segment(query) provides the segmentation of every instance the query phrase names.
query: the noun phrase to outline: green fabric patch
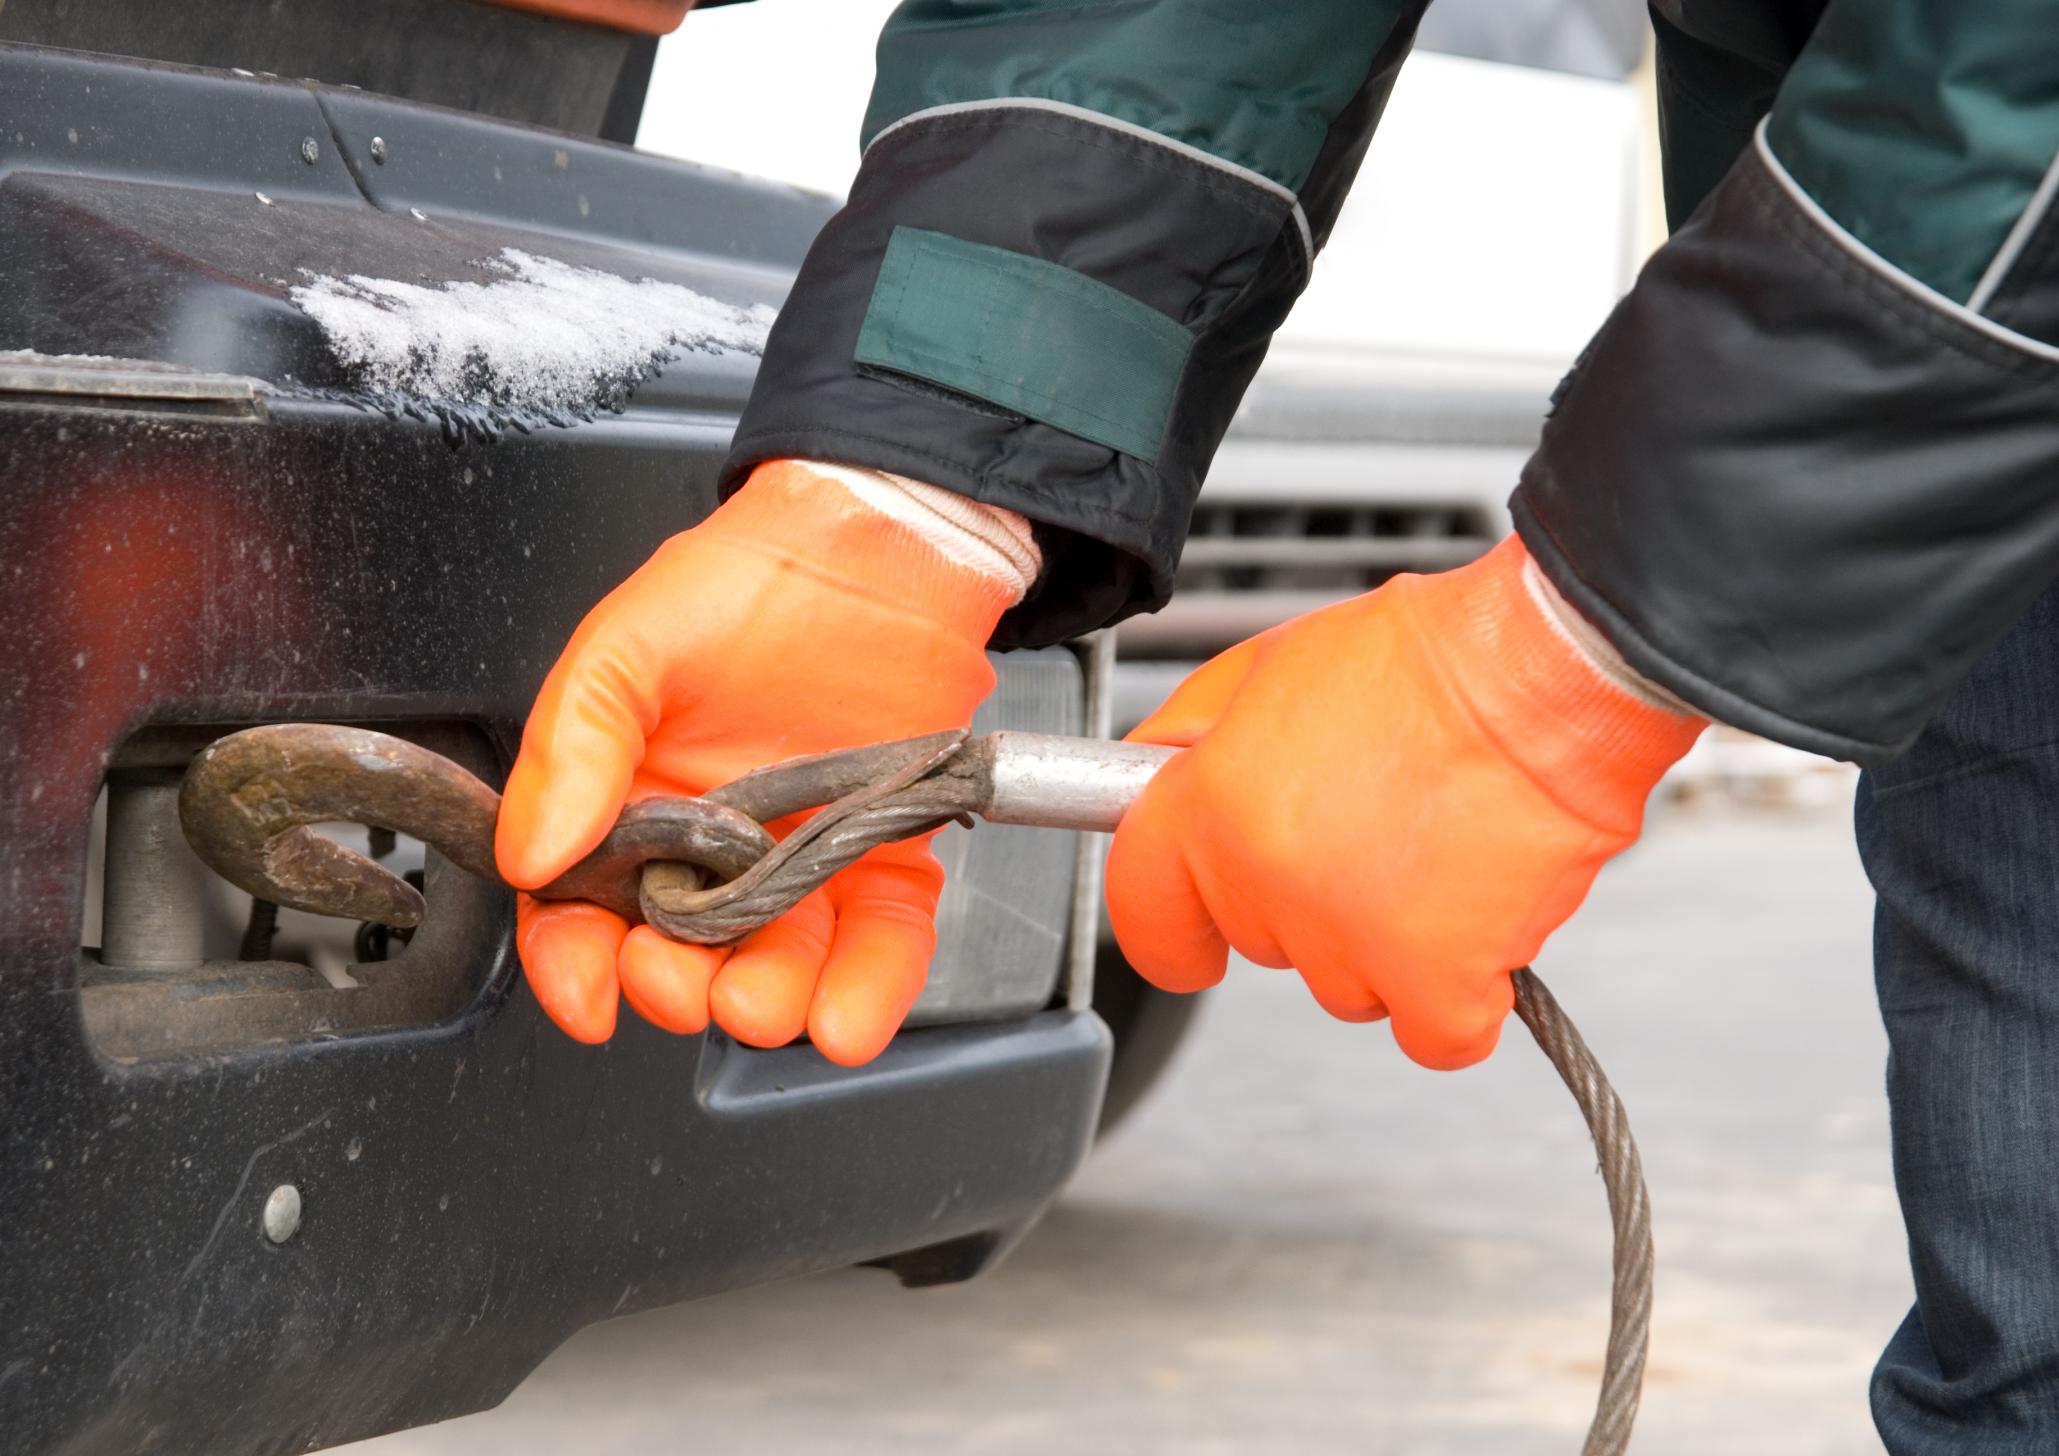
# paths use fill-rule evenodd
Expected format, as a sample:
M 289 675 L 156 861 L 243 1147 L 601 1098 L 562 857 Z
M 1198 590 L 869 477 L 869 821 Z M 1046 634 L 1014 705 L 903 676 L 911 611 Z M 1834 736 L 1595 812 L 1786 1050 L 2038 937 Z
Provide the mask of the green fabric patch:
M 1904 0 L 1896 4 L 1832 4 L 1780 91 L 1768 125 L 1769 147 L 1802 188 L 1850 233 L 1902 270 L 1956 301 L 1965 301 L 2034 193 L 2059 144 L 2059 85 L 2053 84 L 2052 47 L 2059 14 L 2048 0 Z
M 1178 321 L 1104 283 L 1045 260 L 924 230 L 898 226 L 891 236 L 854 353 L 857 362 L 913 376 L 976 397 L 1138 458 L 1155 462 L 1194 336 Z
M 1298 190 L 1308 178 L 1332 122 L 1365 82 L 1374 57 L 1411 8 L 1407 0 L 1301 0 L 1271 8 L 1240 0 L 904 0 L 881 33 L 875 87 L 863 127 L 864 142 L 905 116 L 943 104 L 1003 98 L 1033 98 L 1073 105 L 1158 132 Z

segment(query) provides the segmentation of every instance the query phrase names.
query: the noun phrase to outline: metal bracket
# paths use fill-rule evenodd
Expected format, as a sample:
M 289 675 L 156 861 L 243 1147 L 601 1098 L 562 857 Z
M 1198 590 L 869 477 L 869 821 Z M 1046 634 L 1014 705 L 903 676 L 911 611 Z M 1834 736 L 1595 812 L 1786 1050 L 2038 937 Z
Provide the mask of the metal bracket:
M 1082 832 L 1077 834 L 1073 892 L 1063 984 L 1068 1011 L 1085 1011 L 1092 1006 L 1093 981 L 1101 916 L 1101 893 L 1107 841 L 1105 834 Z M 1110 628 L 1088 634 L 1068 644 L 1080 659 L 1084 675 L 1086 719 L 1082 729 L 1086 737 L 1107 738 L 1112 730 L 1116 633 Z
M 0 351 L 0 405 L 113 409 L 253 420 L 265 418 L 265 383 L 246 376 L 198 371 L 151 361 L 66 355 L 47 355 L 29 351 Z

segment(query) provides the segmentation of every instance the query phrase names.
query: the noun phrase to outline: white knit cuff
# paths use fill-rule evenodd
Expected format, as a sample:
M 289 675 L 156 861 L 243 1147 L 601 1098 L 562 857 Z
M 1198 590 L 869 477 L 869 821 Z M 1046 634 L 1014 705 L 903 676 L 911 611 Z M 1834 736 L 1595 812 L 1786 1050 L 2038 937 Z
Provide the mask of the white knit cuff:
M 1594 666 L 1599 675 L 1633 698 L 1658 710 L 1700 718 L 1707 715 L 1633 669 L 1609 640 L 1571 605 L 1544 575 L 1535 560 L 1526 557 L 1522 569 L 1522 582 L 1547 622 Z
M 825 479 L 836 481 L 866 505 L 908 526 L 951 560 L 1007 585 L 1014 603 L 1022 600 L 1042 569 L 1042 559 L 1028 519 L 1016 512 L 976 501 L 959 493 L 884 471 L 806 459 L 799 462 Z

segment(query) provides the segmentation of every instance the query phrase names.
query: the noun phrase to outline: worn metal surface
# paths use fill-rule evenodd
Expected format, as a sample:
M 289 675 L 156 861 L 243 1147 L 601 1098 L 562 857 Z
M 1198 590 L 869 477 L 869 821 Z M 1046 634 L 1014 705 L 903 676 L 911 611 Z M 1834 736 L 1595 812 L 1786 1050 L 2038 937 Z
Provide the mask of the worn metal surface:
M 917 835 L 968 815 L 999 823 L 1080 831 L 1111 831 L 1152 774 L 1177 751 L 1154 745 L 1114 743 L 1065 735 L 1002 731 L 971 740 L 963 733 L 945 734 L 772 766 L 717 792 L 727 801 L 754 780 L 779 788 L 772 796 L 781 807 L 838 789 L 841 794 L 740 876 L 705 889 L 661 863 L 644 872 L 643 918 L 671 938 L 720 944 L 739 938 L 782 914 L 828 877 L 880 844 Z
M 379 731 L 327 723 L 280 723 L 244 729 L 213 741 L 196 756 L 178 791 L 180 819 L 190 844 L 219 874 L 257 898 L 308 912 L 411 927 L 423 920 L 421 893 L 373 860 L 342 846 L 311 826 L 340 821 L 411 834 L 478 878 L 498 883 L 492 843 L 500 795 L 459 764 L 419 745 Z M 564 875 L 533 892 L 539 899 L 588 899 L 632 918 L 648 910 L 685 920 L 735 903 L 770 877 L 801 862 L 811 889 L 841 855 L 837 832 L 859 822 L 875 844 L 966 811 L 983 783 L 961 775 L 937 785 L 941 811 L 926 800 L 885 827 L 876 809 L 957 755 L 967 736 L 962 731 L 794 760 L 757 771 L 699 798 L 656 797 L 628 806 L 601 845 Z M 777 846 L 759 823 L 826 804 L 830 807 Z M 701 890 L 702 870 L 720 875 L 723 884 Z
M 1076 866 L 1087 837 L 988 823 L 973 829 L 947 824 L 931 843 L 946 874 L 946 891 L 938 907 L 936 951 L 929 978 L 906 1024 L 914 1027 L 942 1021 L 1004 1017 L 1059 1003 L 1084 1011 L 1063 998 L 1075 918 Z M 995 659 L 1004 665 L 994 692 L 975 713 L 971 726 L 975 736 L 1006 727 L 1070 734 L 1092 734 L 1098 687 L 1086 643 L 1078 646 L 1011 652 Z M 1082 915 L 1089 957 L 1101 908 L 1098 894 L 1090 894 Z
M 977 812 L 992 822 L 1111 833 L 1145 784 L 1179 750 L 1159 745 L 1004 731 L 988 739 L 991 758 L 989 795 Z
M 957 730 L 794 759 L 761 768 L 698 798 L 654 797 L 628 806 L 601 844 L 569 872 L 530 892 L 542 900 L 588 900 L 649 923 L 675 940 L 729 944 L 772 920 L 872 848 L 976 815 L 1008 825 L 1109 832 L 1174 748 L 1007 730 L 977 738 Z M 458 764 L 411 742 L 371 730 L 324 723 L 282 723 L 245 729 L 212 742 L 195 757 L 179 791 L 179 815 L 189 843 L 218 873 L 259 899 L 301 910 L 411 928 L 425 911 L 420 893 L 371 859 L 345 848 L 311 826 L 340 820 L 413 835 L 480 879 L 499 882 L 492 847 L 500 796 Z M 776 844 L 760 825 L 804 811 L 818 811 Z
M 172 775 L 143 773 L 109 778 L 107 807 L 108 851 L 105 861 L 101 956 L 111 966 L 150 971 L 184 971 L 198 966 L 203 958 L 203 867 L 182 838 L 177 812 L 178 780 Z
M 273 959 L 269 946 L 239 947 L 250 913 L 235 903 L 241 893 L 199 865 L 210 918 L 205 963 L 175 974 L 140 972 L 109 965 L 105 952 L 79 958 L 80 1006 L 86 1037 L 95 1055 L 123 1066 L 175 1057 L 212 1056 L 280 1043 L 345 1037 L 449 1022 L 477 1000 L 494 973 L 510 897 L 429 850 L 421 857 L 429 916 L 382 960 L 336 965 L 328 976 L 297 959 Z M 153 724 L 128 735 L 114 749 L 107 776 L 113 780 L 161 774 L 173 787 L 196 752 L 225 732 L 224 724 Z M 382 726 L 478 774 L 497 774 L 499 754 L 487 736 L 466 724 L 402 719 Z M 90 948 L 107 928 L 88 913 L 83 941 Z M 181 852 L 192 855 L 175 823 L 171 828 Z M 92 895 L 94 861 L 88 860 L 87 895 Z
M 80 949 L 92 805 L 109 767 L 142 742 L 195 745 L 233 726 L 294 719 L 441 729 L 477 745 L 470 771 L 497 784 L 539 681 L 580 616 L 668 535 L 705 515 L 752 361 L 732 355 L 687 356 L 633 398 L 623 417 L 452 446 L 436 423 L 291 392 L 300 369 L 337 371 L 272 281 L 305 264 L 407 278 L 515 225 L 577 230 L 584 191 L 593 227 L 567 247 L 740 302 L 776 303 L 823 207 L 790 194 L 567 141 L 536 132 L 360 99 L 366 129 L 309 168 L 298 156 L 310 92 L 64 57 L 66 105 L 23 77 L 36 60 L 0 46 L 0 343 L 118 355 L 264 381 L 263 416 L 181 413 L 122 399 L 0 393 L 0 556 L 10 574 L 0 636 L 0 1004 L 0 1446 L 12 1453 L 297 1452 L 493 1405 L 570 1332 L 596 1320 L 740 1285 L 947 1245 L 926 1267 L 966 1274 L 1042 1210 L 1085 1155 L 1108 1059 L 1106 1032 L 1091 1016 L 1056 1013 L 910 1033 L 867 1069 L 836 1069 L 805 1046 L 769 1051 L 658 1033 L 629 1014 L 606 1049 L 577 1046 L 552 1028 L 516 973 L 511 898 L 431 857 L 427 898 L 454 911 L 431 1009 L 395 1013 L 407 989 L 386 982 L 438 927 L 435 908 L 406 953 L 339 991 L 303 967 L 251 962 L 239 984 L 216 962 L 191 977 L 112 972 Z M 383 134 L 412 204 L 437 213 L 438 169 L 468 187 L 463 226 L 434 227 L 369 202 L 343 167 Z M 264 1008 L 251 1040 L 147 1053 L 153 1029 L 233 1005 Z M 264 1238 L 261 1208 L 282 1182 L 302 1193 L 302 1226 L 284 1246 Z M 274 185 L 273 163 L 303 191 L 270 209 L 232 205 Z M 119 1001 L 131 1051 L 115 1055 L 93 1029 Z M 368 996 L 390 1011 L 355 1023 L 340 1008 Z
M 253 896 L 289 907 L 408 928 L 422 922 L 422 894 L 382 866 L 314 830 L 313 825 L 342 820 L 408 833 L 423 840 L 478 878 L 494 878 L 491 848 L 500 796 L 456 762 L 393 735 L 330 724 L 291 724 L 247 729 L 211 743 L 195 759 L 178 790 L 179 818 L 188 841 L 216 872 Z
M 198 413 L 252 419 L 263 414 L 264 392 L 262 382 L 240 375 L 207 373 L 132 360 L 51 356 L 25 351 L 0 351 L 0 394 L 16 405 L 44 396 L 59 404 L 102 402 L 119 407 L 185 414 Z
M 982 759 L 967 750 L 967 733 L 959 730 L 769 766 L 718 791 L 794 811 L 810 799 L 826 806 L 790 833 L 740 876 L 705 888 L 661 862 L 644 873 L 642 918 L 671 939 L 717 944 L 732 943 L 784 913 L 838 871 L 881 844 L 918 835 L 975 812 L 986 791 Z
M 405 927 L 420 925 L 426 907 L 421 893 L 379 863 L 342 846 L 312 826 L 342 821 L 410 834 L 476 877 L 499 884 L 492 843 L 501 796 L 458 763 L 404 739 L 367 729 L 323 723 L 286 723 L 242 730 L 212 742 L 196 756 L 179 789 L 179 811 L 187 840 L 215 871 L 254 897 L 300 910 Z M 564 876 L 535 892 L 542 899 L 587 899 L 624 915 L 637 916 L 640 877 L 647 862 L 658 859 L 682 860 L 730 878 L 746 872 L 774 847 L 771 838 L 752 817 L 712 799 L 654 798 L 628 807 L 600 846 Z

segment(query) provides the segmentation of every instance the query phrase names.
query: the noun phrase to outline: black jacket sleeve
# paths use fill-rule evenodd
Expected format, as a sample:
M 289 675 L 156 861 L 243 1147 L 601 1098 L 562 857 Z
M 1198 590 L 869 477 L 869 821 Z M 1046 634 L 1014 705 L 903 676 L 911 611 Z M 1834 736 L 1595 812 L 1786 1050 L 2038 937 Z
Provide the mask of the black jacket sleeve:
M 1163 604 L 1200 482 L 1272 334 L 1303 287 L 1413 36 L 1423 0 L 1312 0 L 1262 13 L 1241 0 L 1144 0 L 1119 6 L 1012 0 L 977 8 L 908 0 L 884 33 L 864 159 L 848 201 L 815 242 L 771 337 L 722 479 L 729 490 L 767 458 L 811 455 L 903 473 L 1027 515 L 1037 525 L 1047 567 L 1036 592 L 1001 625 L 999 646 L 1051 642 Z
M 2042 6 L 1832 2 L 1740 158 L 1658 254 L 1570 374 L 1512 504 L 1520 533 L 1557 588 L 1605 632 L 1634 667 L 1716 718 L 1813 750 L 1870 763 L 1906 746 L 1957 679 L 2059 573 L 2059 217 L 2059 101 L 2048 84 L 2059 41 Z

